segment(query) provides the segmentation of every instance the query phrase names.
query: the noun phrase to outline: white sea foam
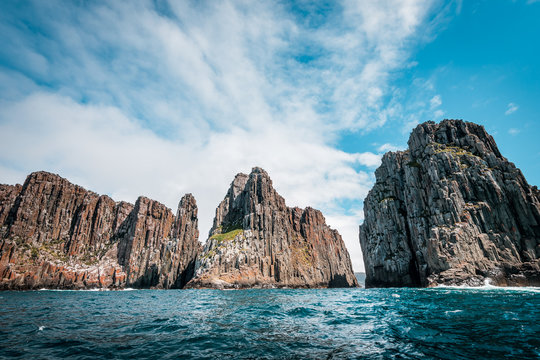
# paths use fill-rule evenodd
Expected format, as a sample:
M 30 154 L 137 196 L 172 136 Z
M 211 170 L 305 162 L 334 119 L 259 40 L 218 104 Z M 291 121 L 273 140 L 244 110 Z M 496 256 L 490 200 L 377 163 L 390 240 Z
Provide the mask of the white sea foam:
M 45 328 L 45 326 L 39 326 L 38 330 L 41 331 L 43 331 Z
M 117 289 L 101 288 L 81 289 L 56 289 L 40 288 L 42 289 L 38 289 L 38 291 L 44 291 L 65 292 L 76 292 L 80 291 L 85 292 L 108 291 L 131 291 L 142 290 L 140 289 L 131 288 Z
M 519 287 L 512 287 L 496 286 L 491 284 L 491 279 L 487 278 L 482 286 L 478 286 L 454 285 L 439 285 L 434 288 L 457 289 L 483 290 L 493 290 L 514 291 L 531 292 L 540 293 L 540 287 L 533 287 L 529 286 Z
M 110 289 L 102 288 L 82 289 L 54 289 L 40 288 L 42 289 L 38 289 L 38 291 L 45 291 L 64 292 L 69 292 L 84 291 L 88 292 L 101 291 L 110 291 Z
M 396 298 L 400 298 L 400 295 L 398 294 L 394 294 L 396 293 L 392 294 L 392 297 Z

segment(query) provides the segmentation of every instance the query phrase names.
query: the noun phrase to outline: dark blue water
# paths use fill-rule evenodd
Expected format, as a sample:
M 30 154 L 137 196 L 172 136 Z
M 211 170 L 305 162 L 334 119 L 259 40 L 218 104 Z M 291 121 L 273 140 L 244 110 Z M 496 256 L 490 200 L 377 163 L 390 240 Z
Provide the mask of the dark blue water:
M 189 290 L 167 291 L 149 290 L 112 292 L 64 291 L 0 292 L 0 358 L 15 358 L 142 359 L 217 358 L 245 359 L 304 358 L 324 359 L 341 358 L 377 359 L 389 358 L 414 359 L 423 358 L 462 359 L 506 358 L 511 359 L 540 358 L 540 289 L 460 289 L 438 288 L 434 289 L 391 289 L 259 290 L 223 291 L 215 290 Z

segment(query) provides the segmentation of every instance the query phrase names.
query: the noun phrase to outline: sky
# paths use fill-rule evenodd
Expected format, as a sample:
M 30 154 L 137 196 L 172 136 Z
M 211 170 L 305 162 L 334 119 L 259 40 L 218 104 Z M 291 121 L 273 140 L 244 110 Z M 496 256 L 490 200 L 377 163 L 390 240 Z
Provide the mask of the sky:
M 0 183 L 22 183 L 30 172 L 41 170 L 56 173 L 90 190 L 133 203 L 140 194 L 158 200 L 175 211 L 183 193 L 193 193 L 198 203 L 200 240 L 205 241 L 217 207 L 235 175 L 258 165 L 266 170 L 288 205 L 321 209 L 329 225 L 341 232 L 356 272 L 364 270 L 357 229 L 363 220 L 363 200 L 375 181 L 374 173 L 384 152 L 406 149 L 409 133 L 419 122 L 456 118 L 483 124 L 495 139 L 503 155 L 520 167 L 530 184 L 540 186 L 540 24 L 540 0 L 430 1 L 420 0 L 310 1 L 23 1 L 7 0 L 0 3 Z

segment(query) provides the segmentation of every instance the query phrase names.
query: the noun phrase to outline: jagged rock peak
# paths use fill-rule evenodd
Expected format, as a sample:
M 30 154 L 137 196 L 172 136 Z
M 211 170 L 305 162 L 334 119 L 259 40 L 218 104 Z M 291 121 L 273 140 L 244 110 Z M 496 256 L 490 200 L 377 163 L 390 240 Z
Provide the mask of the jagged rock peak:
M 179 203 L 179 208 L 195 208 L 197 207 L 195 197 L 190 193 L 186 193 L 181 199 Z
M 251 227 L 250 220 L 252 218 L 246 215 L 264 206 L 271 208 L 275 208 L 284 211 L 286 208 L 285 201 L 273 188 L 272 181 L 266 171 L 258 167 L 254 167 L 249 175 L 241 173 L 237 174 L 230 186 L 224 199 L 217 208 L 213 226 L 210 231 L 209 236 L 219 233 L 224 229 L 244 227 Z
M 224 199 L 217 207 L 213 225 L 203 250 L 197 260 L 196 276 L 187 287 L 223 287 L 234 288 L 257 287 L 339 287 L 357 286 L 348 253 L 338 232 L 329 228 L 321 212 L 310 208 L 303 209 L 286 207 L 284 199 L 273 188 L 271 179 L 263 169 L 255 167 L 249 175 L 239 173 L 234 179 Z
M 253 167 L 251 171 L 250 176 L 255 176 L 260 175 L 266 177 L 266 178 L 270 179 L 269 175 L 268 174 L 265 170 L 260 167 Z
M 0 289 L 55 288 L 96 288 L 153 287 L 163 288 L 182 287 L 192 276 L 196 255 L 199 249 L 197 223 L 197 210 L 195 201 L 190 194 L 183 198 L 176 218 L 164 204 L 145 197 L 139 197 L 134 205 L 124 202 L 115 202 L 110 197 L 96 194 L 72 183 L 56 174 L 41 171 L 29 174 L 23 186 L 0 185 Z
M 427 145 L 434 144 L 453 145 L 462 148 L 467 148 L 469 151 L 478 156 L 492 154 L 499 158 L 503 158 L 492 136 L 487 133 L 484 126 L 470 122 L 466 122 L 461 120 L 447 120 L 437 123 L 429 121 L 419 125 L 412 131 L 408 143 L 410 151 L 417 153 L 421 153 Z
M 58 174 L 52 173 L 53 172 L 41 171 L 37 171 L 30 173 L 26 178 L 25 183 L 35 181 L 61 182 L 59 181 L 69 183 L 69 181 Z
M 438 284 L 455 284 L 482 285 L 486 279 L 500 285 L 540 285 L 540 196 L 537 188 L 529 186 L 519 169 L 501 155 L 493 138 L 479 125 L 459 120 L 445 120 L 440 123 L 428 122 L 417 126 L 411 133 L 408 150 L 388 153 L 383 157 L 381 166 L 376 170 L 376 182 L 364 202 L 365 222 L 360 228 L 360 239 L 366 267 L 366 286 L 434 286 Z

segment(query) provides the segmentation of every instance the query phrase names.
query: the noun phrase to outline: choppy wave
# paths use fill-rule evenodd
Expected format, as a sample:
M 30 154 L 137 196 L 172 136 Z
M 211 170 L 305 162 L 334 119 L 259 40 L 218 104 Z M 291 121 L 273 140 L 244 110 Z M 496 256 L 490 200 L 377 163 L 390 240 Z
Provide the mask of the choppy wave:
M 260 359 L 288 358 L 309 359 L 349 359 L 423 358 L 436 359 L 502 358 L 523 359 L 540 357 L 540 288 L 501 288 L 488 286 L 478 288 L 384 289 L 318 289 L 314 290 L 264 289 L 236 291 L 184 290 L 108 291 L 66 291 L 3 292 L 0 301 L 0 358 L 135 358 Z

